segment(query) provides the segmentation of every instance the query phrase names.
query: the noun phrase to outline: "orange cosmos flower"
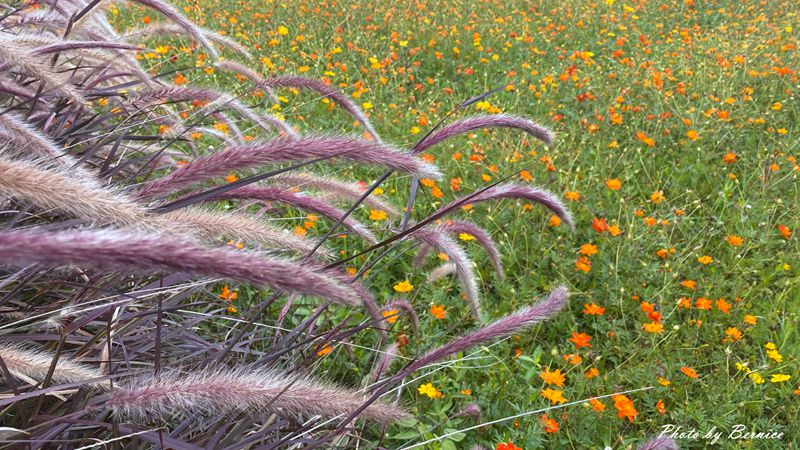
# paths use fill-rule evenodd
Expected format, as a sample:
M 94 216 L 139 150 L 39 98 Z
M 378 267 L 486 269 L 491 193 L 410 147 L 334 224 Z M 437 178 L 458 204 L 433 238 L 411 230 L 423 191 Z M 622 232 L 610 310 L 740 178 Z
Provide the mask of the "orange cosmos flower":
M 589 402 L 595 412 L 602 412 L 606 409 L 606 405 L 602 402 L 599 400 L 595 398 L 589 400 Z
M 581 245 L 581 247 L 579 253 L 583 255 L 590 256 L 596 255 L 598 253 L 597 246 L 593 244 L 589 243 L 588 243 Z
M 663 191 L 659 190 L 654 192 L 650 195 L 650 199 L 654 204 L 658 204 L 664 201 L 665 197 Z
M 713 262 L 713 258 L 711 256 L 707 255 L 703 255 L 703 256 L 697 258 L 697 261 L 702 264 L 705 265 L 707 265 Z
M 728 314 L 730 309 L 732 305 L 722 298 L 721 298 L 716 301 L 716 305 L 719 310 L 726 314 Z
M 382 314 L 385 319 L 386 317 L 386 322 L 393 324 L 397 321 L 398 317 L 398 311 L 395 309 L 393 309 L 388 311 L 384 311 Z
M 788 240 L 792 234 L 792 230 L 788 227 L 784 225 L 780 224 L 777 225 L 778 229 L 783 238 Z
M 605 311 L 605 308 L 599 306 L 593 303 L 591 304 L 585 304 L 584 306 L 583 313 L 586 315 L 604 315 Z
M 643 327 L 647 332 L 654 333 L 659 333 L 663 332 L 664 328 L 662 323 L 658 322 L 653 322 L 651 323 L 647 323 L 643 325 Z
M 433 304 L 435 305 L 432 305 L 429 311 L 433 317 L 440 320 L 445 318 L 446 316 L 446 311 L 443 305 L 439 305 Z
M 597 233 L 601 233 L 605 232 L 609 230 L 609 226 L 608 225 L 604 219 L 595 217 L 594 219 L 593 217 L 592 227 Z
M 738 158 L 738 156 L 733 152 L 727 152 L 723 157 L 723 161 L 727 164 L 731 164 L 736 162 Z
M 559 387 L 563 387 L 565 380 L 565 376 L 561 373 L 560 369 L 555 369 L 557 370 L 551 372 L 548 367 L 543 373 L 542 371 L 539 375 L 543 380 L 547 384 L 553 384 Z
M 729 235 L 726 239 L 729 244 L 733 246 L 737 246 L 737 247 L 742 245 L 743 241 L 742 237 L 735 235 Z
M 664 415 L 666 411 L 664 403 L 662 399 L 659 399 L 656 405 L 656 409 L 659 414 L 663 416 Z
M 584 373 L 585 378 L 590 379 L 599 376 L 599 371 L 596 367 L 591 367 Z
M 757 321 L 757 320 L 756 316 L 755 316 L 748 314 L 744 316 L 744 322 L 749 325 L 756 325 Z
M 632 422 L 638 413 L 634 406 L 633 402 L 625 395 L 618 394 L 611 397 L 613 398 L 615 408 L 618 410 L 618 418 L 625 418 Z
M 585 333 L 581 333 L 573 332 L 572 337 L 568 340 L 573 343 L 577 349 L 584 348 L 584 347 L 589 348 L 591 347 L 590 341 L 592 337 Z
M 517 447 L 510 441 L 506 443 L 498 443 L 496 449 L 497 450 L 524 450 L 522 449 L 523 448 Z
M 540 391 L 540 395 L 545 398 L 549 400 L 554 404 L 566 403 L 567 399 L 563 395 L 563 391 L 548 388 Z
M 689 367 L 685 366 L 681 367 L 680 371 L 688 377 L 695 379 L 699 377 L 699 376 L 695 370 Z
M 609 189 L 613 191 L 617 191 L 621 189 L 622 185 L 620 180 L 617 178 L 613 178 L 615 179 L 610 179 L 606 181 L 606 185 Z
M 575 265 L 577 270 L 579 270 L 588 273 L 591 269 L 591 260 L 584 256 L 580 256 L 576 262 Z
M 559 423 L 553 419 L 549 418 L 547 414 L 541 415 L 541 419 L 546 433 L 556 433 L 559 429 Z

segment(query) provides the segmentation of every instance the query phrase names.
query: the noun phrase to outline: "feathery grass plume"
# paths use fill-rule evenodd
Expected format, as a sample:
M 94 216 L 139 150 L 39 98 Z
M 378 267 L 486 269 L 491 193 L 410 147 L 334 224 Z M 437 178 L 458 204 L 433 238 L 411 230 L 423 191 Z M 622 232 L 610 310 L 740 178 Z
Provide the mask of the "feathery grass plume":
M 211 102 L 203 108 L 211 110 L 217 107 L 230 109 L 236 112 L 246 119 L 254 123 L 264 130 L 281 132 L 292 138 L 298 138 L 297 134 L 288 124 L 274 116 L 258 114 L 250 108 L 241 103 L 230 94 L 218 92 L 210 89 L 178 86 L 169 86 L 160 89 L 139 91 L 129 95 L 129 102 L 134 103 L 154 104 L 162 101 L 177 102 L 207 100 Z
M 144 378 L 113 390 L 104 406 L 109 407 L 117 418 L 140 423 L 172 416 L 175 412 L 188 413 L 224 414 L 247 412 L 267 412 L 283 416 L 316 415 L 331 417 L 350 414 L 363 405 L 365 398 L 355 392 L 303 377 L 289 377 L 274 371 L 247 369 L 190 370 L 189 373 L 162 373 L 159 378 Z M 360 414 L 360 418 L 381 423 L 389 423 L 411 417 L 402 408 L 377 401 L 369 406 Z
M 670 438 L 664 437 L 659 436 L 641 445 L 637 450 L 680 450 L 676 442 Z
M 424 265 L 426 257 L 430 256 L 432 251 L 432 247 L 424 243 L 420 243 L 417 252 L 412 261 L 412 266 L 416 269 L 420 268 Z
M 11 112 L 6 111 L 0 115 L 0 131 L 10 139 L 16 147 L 28 149 L 36 153 L 36 155 L 50 162 L 51 161 L 71 170 L 74 176 L 79 176 L 90 177 L 89 172 L 79 166 L 73 157 L 65 153 L 63 148 L 60 147 L 47 136 L 31 126 L 21 117 Z
M 367 118 L 365 113 L 359 107 L 340 91 L 329 86 L 318 80 L 296 75 L 286 75 L 284 76 L 276 76 L 260 80 L 255 80 L 259 86 L 263 86 L 273 88 L 285 88 L 306 89 L 314 91 L 338 104 L 348 112 L 356 121 L 360 123 L 369 134 L 378 142 L 382 142 L 380 137 Z
M 301 263 L 223 248 L 206 248 L 192 242 L 162 236 L 140 235 L 116 231 L 77 231 L 41 232 L 34 229 L 0 232 L 0 264 L 18 266 L 26 264 L 38 263 L 49 266 L 74 265 L 102 271 L 133 270 L 149 273 L 163 271 L 224 278 L 270 287 L 284 291 L 326 298 L 348 306 L 356 306 L 362 302 L 351 286 L 341 283 L 334 277 L 322 272 L 320 268 L 310 263 Z
M 480 298 L 476 278 L 471 261 L 461 246 L 446 234 L 446 230 L 443 230 L 440 226 L 432 229 L 426 228 L 422 228 L 415 231 L 409 235 L 411 238 L 419 240 L 432 247 L 446 254 L 451 262 L 455 265 L 459 280 L 474 317 L 480 320 L 481 316 Z
M 0 63 L 7 65 L 20 71 L 25 75 L 30 76 L 40 81 L 60 95 L 72 100 L 77 105 L 86 105 L 86 100 L 68 78 L 52 70 L 48 63 L 22 50 L 7 40 L 0 39 Z
M 454 264 L 449 262 L 441 265 L 432 270 L 428 275 L 426 279 L 427 283 L 433 283 L 449 275 L 453 274 L 457 272 L 457 266 Z
M 128 41 L 139 39 L 145 39 L 157 36 L 168 36 L 183 35 L 185 30 L 180 26 L 176 24 L 164 23 L 154 23 L 145 27 L 136 29 L 128 30 L 121 36 L 121 39 Z M 251 60 L 253 55 L 243 46 L 237 42 L 213 31 L 200 27 L 196 27 L 207 39 L 222 47 L 227 48 Z
M 523 199 L 532 201 L 543 205 L 549 209 L 574 230 L 574 222 L 571 214 L 557 196 L 546 190 L 538 188 L 534 188 L 515 183 L 506 183 L 493 186 L 471 197 L 465 204 L 474 204 L 486 201 L 505 198 Z M 451 208 L 455 205 L 465 201 L 463 197 L 440 208 L 437 212 Z
M 167 175 L 145 186 L 139 191 L 141 196 L 151 196 L 170 193 L 187 186 L 230 173 L 231 171 L 257 167 L 276 163 L 337 156 L 346 159 L 367 163 L 387 166 L 423 178 L 439 179 L 441 175 L 436 167 L 408 153 L 387 145 L 350 136 L 307 136 L 294 140 L 280 138 L 261 143 L 230 147 L 220 152 L 202 156 Z
M 106 49 L 129 50 L 144 50 L 144 48 L 130 44 L 109 42 L 105 41 L 62 41 L 56 43 L 36 48 L 32 50 L 32 54 L 37 55 L 46 55 L 54 53 L 86 49 Z
M 315 189 L 332 195 L 337 199 L 357 201 L 363 195 L 364 189 L 357 184 L 343 181 L 334 178 L 321 176 L 309 173 L 296 173 L 290 172 L 281 174 L 271 177 L 268 181 L 273 184 L 301 189 Z M 363 204 L 372 208 L 381 210 L 394 217 L 398 216 L 399 214 L 395 207 L 381 200 L 374 194 L 369 196 L 364 200 Z
M 463 417 L 471 417 L 479 420 L 482 414 L 482 411 L 480 407 L 477 403 L 469 403 L 461 409 L 461 411 L 454 415 L 452 418 Z
M 454 220 L 445 220 L 440 227 L 453 233 L 460 235 L 463 233 L 473 237 L 486 251 L 495 270 L 500 280 L 503 280 L 505 277 L 500 254 L 495 243 L 492 239 L 488 232 L 471 222 Z
M 252 69 L 235 61 L 225 60 L 220 60 L 215 63 L 215 67 L 227 71 L 235 72 L 247 78 L 257 85 L 263 81 L 263 77 Z M 278 104 L 281 102 L 269 87 L 263 85 L 262 89 L 273 103 Z
M 162 14 L 171 21 L 185 30 L 188 35 L 200 45 L 206 49 L 214 59 L 218 58 L 218 53 L 215 48 L 211 44 L 205 35 L 202 29 L 193 23 L 171 5 L 160 0 L 132 0 L 135 2 L 152 9 Z
M 517 116 L 502 114 L 495 115 L 481 115 L 465 118 L 451 123 L 435 131 L 414 146 L 413 153 L 420 153 L 437 144 L 452 137 L 478 129 L 485 128 L 495 128 L 499 127 L 519 129 L 531 135 L 549 145 L 552 143 L 553 135 L 549 129 L 526 118 Z
M 345 212 L 318 199 L 308 196 L 272 187 L 257 186 L 249 185 L 212 196 L 208 200 L 252 199 L 253 200 L 284 203 L 308 211 L 313 212 L 337 221 L 344 216 Z M 351 217 L 347 217 L 342 223 L 344 227 L 374 244 L 378 241 L 375 236 L 367 227 Z
M 412 305 L 406 299 L 398 298 L 388 302 L 382 307 L 382 311 L 391 311 L 392 309 L 396 309 L 402 311 L 407 315 L 415 335 L 419 335 L 419 322 L 418 317 Z
M 147 215 L 146 211 L 121 194 L 110 189 L 101 187 L 95 182 L 76 176 L 61 168 L 47 168 L 42 164 L 6 158 L 0 152 L 0 192 L 44 208 L 52 208 L 72 215 L 76 217 L 104 223 L 113 223 L 125 226 L 143 225 Z
M 390 366 L 399 352 L 399 345 L 395 342 L 386 347 L 379 353 L 378 358 L 373 367 L 368 378 L 368 382 L 376 382 L 387 372 Z
M 24 379 L 32 379 L 38 381 L 43 381 L 51 367 L 55 355 L 49 352 L 34 349 L 20 345 L 0 343 L 0 357 L 7 367 L 11 375 Z M 105 376 L 100 370 L 89 365 L 80 363 L 65 355 L 60 355 L 51 379 L 56 384 L 66 384 L 94 380 Z M 107 381 L 92 381 L 91 385 L 99 387 L 108 387 Z M 4 376 L 0 370 L 0 377 Z
M 400 372 L 400 376 L 403 377 L 425 366 L 448 357 L 471 347 L 511 335 L 523 329 L 539 323 L 552 317 L 560 311 L 567 303 L 568 292 L 566 287 L 560 286 L 551 291 L 547 298 L 531 306 L 521 309 L 471 333 L 467 334 L 455 339 L 444 345 L 430 351 L 415 360 Z
M 189 236 L 196 236 L 209 240 L 228 239 L 239 240 L 250 243 L 261 243 L 298 253 L 308 253 L 314 248 L 315 243 L 281 229 L 273 227 L 249 215 L 237 213 L 209 210 L 194 207 L 180 209 L 155 217 L 150 220 L 166 233 L 170 231 Z M 319 256 L 330 257 L 330 252 L 322 247 L 319 251 Z

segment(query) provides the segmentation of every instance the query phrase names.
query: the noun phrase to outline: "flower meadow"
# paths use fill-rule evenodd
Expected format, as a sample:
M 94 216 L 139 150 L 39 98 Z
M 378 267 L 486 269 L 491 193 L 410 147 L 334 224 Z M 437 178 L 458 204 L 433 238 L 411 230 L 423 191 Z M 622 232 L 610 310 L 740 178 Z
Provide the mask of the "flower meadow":
M 720 448 L 793 448 L 799 440 L 800 224 L 798 144 L 798 6 L 788 1 L 585 1 L 287 2 L 230 0 L 6 1 L 0 21 L 0 313 L 0 448 L 115 448 L 234 449 L 313 448 L 482 449 L 585 448 L 644 449 L 707 448 L 709 430 L 721 430 Z M 666 435 L 670 427 L 700 434 Z

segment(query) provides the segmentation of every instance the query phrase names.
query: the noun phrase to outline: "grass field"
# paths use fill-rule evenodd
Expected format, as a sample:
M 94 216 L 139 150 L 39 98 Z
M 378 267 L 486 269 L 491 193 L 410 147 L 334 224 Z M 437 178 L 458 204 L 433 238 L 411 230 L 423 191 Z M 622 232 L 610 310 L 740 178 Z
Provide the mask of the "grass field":
M 423 180 L 413 216 L 419 218 L 459 195 L 508 177 L 560 193 L 576 216 L 575 233 L 539 208 L 511 201 L 476 206 L 460 213 L 486 228 L 499 244 L 507 277 L 500 281 L 482 250 L 464 234 L 462 239 L 477 263 L 487 317 L 498 317 L 532 301 L 559 283 L 571 290 L 569 310 L 529 334 L 516 336 L 409 378 L 400 399 L 418 419 L 388 428 L 380 446 L 395 449 L 450 434 L 426 447 L 447 449 L 512 442 L 518 447 L 621 448 L 640 443 L 669 424 L 699 431 L 701 438 L 678 440 L 683 448 L 706 448 L 705 432 L 715 427 L 724 433 L 718 444 L 725 448 L 786 448 L 799 440 L 798 311 L 800 307 L 798 117 L 798 6 L 792 1 L 599 1 L 524 2 L 443 0 L 428 2 L 294 2 L 208 0 L 176 3 L 192 19 L 245 45 L 255 55 L 251 64 L 263 74 L 297 73 L 323 80 L 356 99 L 386 141 L 408 148 L 463 100 L 497 87 L 506 87 L 458 114 L 507 112 L 527 116 L 555 130 L 556 142 L 549 148 L 508 130 L 478 131 L 426 152 L 446 173 L 442 181 Z M 471 326 L 473 320 L 454 279 L 425 282 L 434 260 L 420 269 L 412 267 L 413 253 L 399 248 L 396 256 L 374 268 L 365 282 L 381 302 L 400 296 L 412 301 L 421 317 L 422 338 L 415 338 L 405 318 L 394 323 L 394 335 L 409 341 L 402 354 L 412 355 Z M 243 92 L 244 81 L 210 66 L 204 54 L 187 41 L 161 40 L 138 56 L 177 84 L 196 83 Z M 265 106 L 304 130 L 361 131 L 342 110 L 312 94 L 282 90 L 279 104 Z M 360 379 L 372 358 L 375 335 L 362 332 L 350 353 L 338 343 L 318 357 L 316 373 L 339 380 Z M 396 176 L 383 185 L 381 196 L 399 207 L 406 204 L 410 179 Z M 116 4 L 115 23 L 122 29 L 155 20 L 134 6 Z M 370 183 L 380 174 L 335 163 L 324 171 Z M 749 432 L 784 432 L 783 439 L 733 439 L 726 436 L 739 423 Z M 320 235 L 326 230 L 300 214 L 288 224 L 299 234 Z M 469 403 L 477 403 L 488 426 L 460 432 L 479 423 L 468 417 L 452 418 Z M 386 229 L 389 221 L 360 209 L 358 218 Z M 314 307 L 299 305 L 286 320 L 300 322 Z M 241 312 L 249 308 L 249 293 L 243 290 L 233 304 Z M 342 239 L 342 256 L 365 248 Z M 366 255 L 350 262 L 353 272 L 368 261 Z M 266 98 L 249 94 L 244 100 L 253 106 Z M 608 395 L 644 388 L 621 396 Z

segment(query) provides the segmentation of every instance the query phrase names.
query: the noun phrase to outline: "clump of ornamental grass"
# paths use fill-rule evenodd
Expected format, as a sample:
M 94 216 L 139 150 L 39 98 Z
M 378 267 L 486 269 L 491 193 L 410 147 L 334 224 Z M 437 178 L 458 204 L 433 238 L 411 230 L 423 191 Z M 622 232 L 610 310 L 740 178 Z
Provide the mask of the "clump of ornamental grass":
M 551 318 L 567 304 L 567 288 L 558 286 L 542 301 L 493 321 L 484 310 L 474 263 L 458 238 L 474 239 L 486 253 L 500 281 L 505 275 L 498 244 L 485 228 L 454 216 L 463 206 L 504 199 L 539 203 L 573 226 L 572 215 L 551 191 L 504 182 L 455 199 L 424 218 L 413 212 L 419 180 L 441 178 L 439 169 L 420 155 L 443 141 L 479 129 L 501 127 L 525 133 L 548 145 L 553 133 L 526 118 L 510 115 L 475 116 L 444 122 L 407 149 L 383 140 L 365 112 L 335 87 L 314 79 L 286 74 L 262 74 L 242 63 L 217 59 L 220 53 L 249 57 L 251 52 L 233 39 L 194 25 L 174 7 L 160 0 L 134 0 L 162 18 L 146 27 L 119 32 L 106 20 L 106 2 L 70 1 L 8 4 L 0 20 L 0 251 L 0 415 L 6 438 L 46 444 L 78 439 L 93 442 L 124 440 L 125 449 L 164 444 L 174 448 L 315 445 L 360 446 L 359 440 L 381 437 L 381 428 L 411 417 L 413 409 L 400 393 L 406 378 L 469 348 L 501 339 Z M 434 249 L 450 260 L 429 274 L 430 281 L 455 273 L 476 322 L 474 331 L 447 342 L 426 342 L 416 316 L 426 299 L 379 298 L 366 273 L 391 269 L 408 245 L 419 247 L 415 264 L 421 269 Z M 246 79 L 245 94 L 172 83 L 136 58 L 152 41 L 169 37 L 189 38 L 193 52 Z M 284 89 L 306 90 L 339 106 L 354 119 L 363 133 L 303 129 L 272 113 L 270 103 Z M 362 369 L 362 376 L 330 379 L 317 360 L 340 349 Z M 412 180 L 406 205 L 394 205 L 373 192 L 395 172 Z M 420 342 L 434 349 L 412 355 L 392 338 L 400 316 L 406 319 Z M 356 165 L 363 171 L 377 170 L 369 187 L 330 173 Z M 392 220 L 390 226 L 374 226 L 356 218 L 366 210 Z M 355 273 L 345 273 L 344 264 L 367 254 L 371 258 Z M 481 407 L 472 404 L 455 416 L 480 417 Z M 266 92 L 267 103 L 253 104 L 249 92 Z M 318 227 L 324 237 L 312 239 L 306 230 Z M 355 350 L 373 350 L 373 357 L 360 359 Z M 306 226 L 290 227 L 300 218 Z M 357 425 L 365 432 L 349 433 Z

